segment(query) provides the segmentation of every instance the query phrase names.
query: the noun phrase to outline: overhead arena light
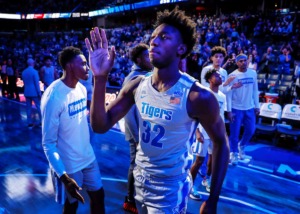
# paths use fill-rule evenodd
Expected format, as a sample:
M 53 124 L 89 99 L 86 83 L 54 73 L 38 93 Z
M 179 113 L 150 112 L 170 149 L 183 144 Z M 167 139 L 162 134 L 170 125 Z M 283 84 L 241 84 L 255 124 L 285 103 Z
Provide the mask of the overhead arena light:
M 21 15 L 19 14 L 12 14 L 0 13 L 0 19 L 21 19 Z

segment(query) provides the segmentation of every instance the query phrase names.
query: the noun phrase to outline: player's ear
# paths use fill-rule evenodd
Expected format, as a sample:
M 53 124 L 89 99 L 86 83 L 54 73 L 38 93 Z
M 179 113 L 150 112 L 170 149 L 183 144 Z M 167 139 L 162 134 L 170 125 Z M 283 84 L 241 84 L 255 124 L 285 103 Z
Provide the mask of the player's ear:
M 185 54 L 187 50 L 187 48 L 185 44 L 180 44 L 177 49 L 178 56 L 179 54 L 180 56 Z
M 71 70 L 72 70 L 73 66 L 74 65 L 70 62 L 69 61 L 66 65 L 66 69 Z

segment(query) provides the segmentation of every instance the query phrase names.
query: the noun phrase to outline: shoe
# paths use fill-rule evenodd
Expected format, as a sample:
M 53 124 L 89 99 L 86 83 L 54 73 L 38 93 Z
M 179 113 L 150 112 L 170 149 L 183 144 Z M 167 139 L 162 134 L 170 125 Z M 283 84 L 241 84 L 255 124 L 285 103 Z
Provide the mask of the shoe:
M 205 176 L 202 181 L 201 183 L 203 187 L 204 185 L 206 188 L 207 184 L 207 179 L 209 179 L 209 176 Z
M 231 152 L 230 155 L 230 163 L 233 165 L 237 165 L 238 163 L 238 153 L 235 153 Z
M 28 126 L 27 124 L 28 129 L 32 129 L 33 128 L 33 124 L 29 124 Z
M 246 155 L 244 149 L 245 151 L 245 146 L 240 146 L 239 144 L 238 148 L 239 152 L 239 159 L 244 160 Z
M 191 193 L 189 195 L 190 198 L 194 200 L 197 200 L 198 201 L 202 199 L 202 197 L 200 193 L 193 188 L 192 187 Z
M 129 200 L 127 196 L 126 195 L 125 200 L 123 206 L 123 208 L 124 210 L 134 214 L 138 214 L 138 209 L 137 211 L 136 205 L 134 200 L 132 201 Z
M 206 185 L 207 183 L 206 187 L 206 191 L 209 192 L 210 192 L 211 181 L 211 177 L 208 177 L 206 180 Z

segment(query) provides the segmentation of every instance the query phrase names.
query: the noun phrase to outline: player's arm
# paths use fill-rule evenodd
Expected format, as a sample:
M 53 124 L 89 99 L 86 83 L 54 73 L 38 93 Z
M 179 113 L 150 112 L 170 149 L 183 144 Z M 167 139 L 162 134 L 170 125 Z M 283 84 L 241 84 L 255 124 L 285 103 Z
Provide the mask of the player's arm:
M 123 118 L 133 105 L 135 103 L 134 98 L 135 89 L 136 89 L 142 77 L 138 77 L 134 79 L 129 81 L 121 90 L 119 94 L 115 100 L 109 104 L 110 105 L 105 106 L 105 100 L 106 82 L 104 82 L 103 78 L 99 78 L 95 77 L 95 83 L 93 96 L 91 104 L 91 124 L 94 131 L 99 133 L 103 133 L 107 131 L 117 122 L 122 118 Z
M 61 158 L 61 156 L 57 148 L 58 133 L 59 125 L 61 108 L 58 100 L 52 99 L 51 97 L 47 100 L 42 102 L 42 125 L 43 123 L 42 132 L 42 144 L 44 152 L 52 168 L 57 175 L 64 184 L 67 190 L 71 195 L 72 197 L 76 198 L 84 204 L 84 199 L 80 193 L 77 191 L 81 189 L 77 184 L 76 181 L 69 177 L 66 172 L 65 167 Z
M 198 120 L 202 125 L 208 134 L 213 143 L 212 166 L 212 178 L 210 195 L 207 201 L 202 205 L 201 210 L 202 213 L 215 213 L 224 178 L 227 170 L 229 158 L 229 147 L 224 123 L 220 115 L 219 110 L 219 105 L 214 95 L 209 91 L 205 89 L 197 82 L 192 88 L 189 96 L 188 109 L 190 116 Z

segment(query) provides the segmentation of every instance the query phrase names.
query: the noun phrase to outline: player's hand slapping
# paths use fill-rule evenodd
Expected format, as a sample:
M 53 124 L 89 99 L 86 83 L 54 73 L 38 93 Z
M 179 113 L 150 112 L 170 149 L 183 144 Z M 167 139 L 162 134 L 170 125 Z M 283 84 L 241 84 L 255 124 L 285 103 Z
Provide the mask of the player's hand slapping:
M 98 30 L 100 29 L 96 26 L 94 29 L 90 31 L 90 40 L 86 37 L 85 42 L 86 46 L 89 53 L 89 61 L 90 67 L 93 72 L 94 76 L 102 76 L 106 77 L 110 71 L 114 63 L 115 55 L 115 49 L 113 46 L 109 51 L 108 47 L 108 43 L 105 32 L 103 29 Z M 90 42 L 91 39 L 91 44 Z

